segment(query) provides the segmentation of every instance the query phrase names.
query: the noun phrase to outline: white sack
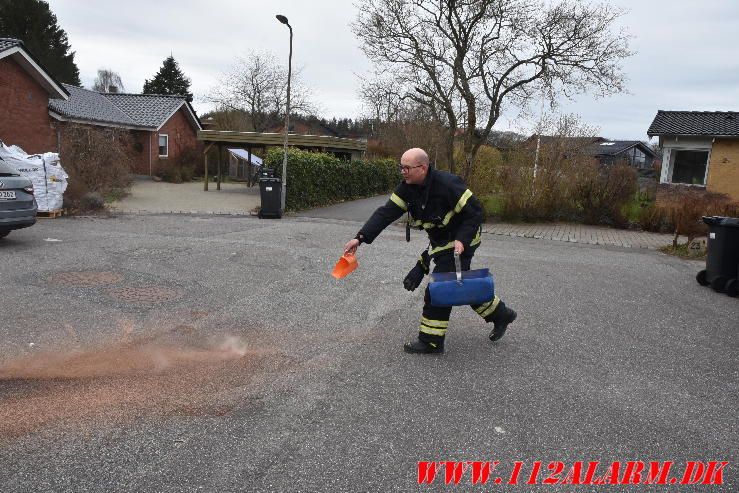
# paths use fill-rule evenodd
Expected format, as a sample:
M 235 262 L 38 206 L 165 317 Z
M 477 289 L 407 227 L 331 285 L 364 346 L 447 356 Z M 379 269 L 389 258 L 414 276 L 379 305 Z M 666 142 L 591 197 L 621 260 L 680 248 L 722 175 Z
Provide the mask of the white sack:
M 54 153 L 46 153 L 42 155 L 29 155 L 17 146 L 7 146 L 0 141 L 0 157 L 6 163 L 18 171 L 23 176 L 29 179 L 33 183 L 35 197 L 38 205 L 38 209 L 46 211 L 61 209 L 63 204 L 63 194 L 67 187 L 68 176 L 60 165 L 58 154 Z

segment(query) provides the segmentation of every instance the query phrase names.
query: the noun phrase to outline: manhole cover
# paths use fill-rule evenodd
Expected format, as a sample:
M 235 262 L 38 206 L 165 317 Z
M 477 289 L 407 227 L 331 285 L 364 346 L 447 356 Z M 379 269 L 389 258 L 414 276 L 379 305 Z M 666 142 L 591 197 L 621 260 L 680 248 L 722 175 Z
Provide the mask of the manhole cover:
M 159 286 L 144 286 L 142 287 L 123 287 L 114 289 L 109 292 L 111 297 L 119 301 L 133 303 L 157 303 L 169 301 L 179 298 L 182 294 L 175 289 Z
M 123 281 L 124 275 L 112 272 L 86 271 L 79 271 L 77 272 L 62 272 L 54 274 L 48 278 L 48 282 L 52 284 L 71 286 L 88 286 L 114 284 Z

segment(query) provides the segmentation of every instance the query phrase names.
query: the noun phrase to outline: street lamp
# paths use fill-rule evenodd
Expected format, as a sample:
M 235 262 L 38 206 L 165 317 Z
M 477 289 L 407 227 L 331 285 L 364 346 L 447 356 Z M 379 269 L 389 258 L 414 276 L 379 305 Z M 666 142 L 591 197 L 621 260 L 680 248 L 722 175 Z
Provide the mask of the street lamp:
M 291 70 L 292 46 L 293 32 L 287 18 L 283 15 L 276 15 L 276 17 L 281 23 L 286 25 L 289 29 L 290 33 L 289 58 L 288 70 L 287 99 L 285 121 L 284 153 L 283 157 L 282 180 L 281 210 L 284 214 L 286 199 L 286 177 L 287 173 L 286 169 L 287 165 L 288 147 L 289 120 L 290 110 Z

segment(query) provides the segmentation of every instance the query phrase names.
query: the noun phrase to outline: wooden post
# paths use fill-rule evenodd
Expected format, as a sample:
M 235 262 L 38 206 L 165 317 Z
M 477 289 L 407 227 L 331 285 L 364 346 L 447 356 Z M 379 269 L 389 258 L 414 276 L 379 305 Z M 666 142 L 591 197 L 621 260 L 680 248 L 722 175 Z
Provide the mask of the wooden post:
M 253 181 L 252 183 L 253 175 L 253 171 L 252 158 L 251 147 L 250 145 L 247 149 L 248 161 L 248 185 L 249 187 L 253 186 Z
M 217 190 L 221 190 L 221 169 L 223 158 L 223 149 L 222 145 L 219 144 L 218 160 L 217 171 Z
M 213 145 L 213 143 L 210 143 L 204 150 L 203 152 L 204 156 L 204 191 L 208 191 L 208 153 L 211 148 Z

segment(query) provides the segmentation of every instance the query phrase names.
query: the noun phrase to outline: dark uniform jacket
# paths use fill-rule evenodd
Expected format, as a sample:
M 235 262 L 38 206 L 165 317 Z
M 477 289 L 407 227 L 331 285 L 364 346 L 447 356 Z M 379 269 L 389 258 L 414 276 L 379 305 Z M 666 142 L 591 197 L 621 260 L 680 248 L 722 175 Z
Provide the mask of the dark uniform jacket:
M 471 253 L 480 242 L 480 228 L 483 218 L 483 212 L 478 202 L 461 178 L 456 175 L 430 167 L 423 184 L 417 185 L 409 185 L 404 181 L 399 184 L 386 204 L 375 211 L 359 232 L 364 243 L 372 243 L 381 231 L 408 211 L 412 225 L 427 232 L 431 245 L 430 253 L 432 257 L 454 250 L 454 240 L 462 241 L 467 253 Z

